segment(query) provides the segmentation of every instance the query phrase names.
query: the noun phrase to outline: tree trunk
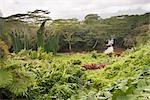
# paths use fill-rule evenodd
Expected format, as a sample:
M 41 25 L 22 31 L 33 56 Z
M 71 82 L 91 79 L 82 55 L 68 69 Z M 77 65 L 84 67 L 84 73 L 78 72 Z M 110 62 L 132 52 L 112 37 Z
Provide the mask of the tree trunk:
M 98 40 L 96 40 L 95 43 L 92 48 L 93 49 L 97 46 L 98 42 Z
M 69 42 L 69 49 L 71 52 L 72 49 L 71 42 L 69 40 L 68 44 Z

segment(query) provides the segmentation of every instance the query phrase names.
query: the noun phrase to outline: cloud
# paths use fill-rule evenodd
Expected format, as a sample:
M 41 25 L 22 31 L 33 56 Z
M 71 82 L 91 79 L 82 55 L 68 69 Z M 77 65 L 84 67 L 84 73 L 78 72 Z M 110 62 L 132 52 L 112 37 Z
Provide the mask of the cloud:
M 0 9 L 0 16 L 1 18 L 3 14 L 2 13 Z
M 52 13 L 50 15 L 53 19 L 60 18 L 76 18 L 83 19 L 84 16 L 90 13 L 96 13 L 103 17 L 108 17 L 114 15 L 127 14 L 142 13 L 146 12 L 150 12 L 150 1 L 148 0 L 108 0 L 0 0 L 0 9 L 1 9 L 4 16 L 6 16 L 17 13 L 24 13 L 27 11 L 38 9 L 43 9 L 48 10 Z

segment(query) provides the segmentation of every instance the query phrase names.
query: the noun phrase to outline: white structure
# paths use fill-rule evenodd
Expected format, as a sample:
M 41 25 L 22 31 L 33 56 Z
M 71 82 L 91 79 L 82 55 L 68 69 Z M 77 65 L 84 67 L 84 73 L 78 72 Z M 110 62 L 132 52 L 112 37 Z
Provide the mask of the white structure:
M 114 43 L 114 39 L 112 39 L 107 41 L 109 42 L 105 45 L 108 46 L 112 46 Z
M 113 49 L 114 39 L 112 39 L 107 41 L 109 42 L 105 45 L 108 47 L 104 52 L 105 54 L 109 54 L 114 53 L 114 47 Z
M 107 48 L 104 52 L 106 54 L 110 54 L 114 52 L 114 50 L 113 46 L 111 46 Z

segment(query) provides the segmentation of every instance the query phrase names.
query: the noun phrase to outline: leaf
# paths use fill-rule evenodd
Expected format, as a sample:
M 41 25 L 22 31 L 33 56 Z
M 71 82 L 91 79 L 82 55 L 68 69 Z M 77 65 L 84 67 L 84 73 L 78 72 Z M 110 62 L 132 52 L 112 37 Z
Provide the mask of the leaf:
M 105 97 L 98 97 L 97 96 L 98 100 L 107 100 L 109 98 Z
M 19 95 L 20 95 L 25 92 L 27 91 L 27 89 L 30 85 L 30 83 L 26 80 L 21 79 L 17 79 L 12 82 L 14 83 L 9 86 L 9 90 L 13 93 L 18 96 Z
M 86 100 L 96 100 L 95 91 L 94 93 L 93 91 L 89 93 Z
M 105 97 L 112 97 L 112 94 L 109 92 L 104 92 Z
M 112 97 L 112 100 L 126 100 L 126 98 L 127 98 L 125 93 L 121 90 L 117 89 L 119 90 L 115 90 Z
M 139 80 L 138 85 L 137 83 L 137 88 L 143 88 L 141 87 L 147 86 L 147 84 L 145 80 L 143 79 L 144 80 Z
M 25 71 L 21 70 L 14 70 L 13 75 L 13 80 L 12 84 L 9 84 L 8 89 L 13 93 L 18 96 L 19 95 L 20 95 L 26 92 L 29 86 L 30 87 L 31 86 L 33 82 L 33 78 L 31 74 L 32 73 L 29 73 L 24 70 Z
M 9 72 L 2 70 L 0 70 L 0 88 L 3 88 L 7 86 L 12 83 L 13 79 L 12 74 Z

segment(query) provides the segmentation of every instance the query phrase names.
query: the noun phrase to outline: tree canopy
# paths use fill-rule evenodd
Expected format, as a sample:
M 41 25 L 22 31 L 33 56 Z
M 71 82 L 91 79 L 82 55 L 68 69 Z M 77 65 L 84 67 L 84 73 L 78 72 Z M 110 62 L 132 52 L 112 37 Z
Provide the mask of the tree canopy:
M 85 16 L 84 20 L 80 21 L 79 20 L 74 18 L 72 19 L 58 19 L 52 20 L 49 16 L 50 12 L 46 10 L 34 10 L 36 11 L 31 11 L 24 14 L 17 14 L 6 17 L 1 17 L 0 20 L 0 31 L 1 39 L 7 43 L 13 50 L 15 50 L 15 45 L 22 45 L 19 50 L 24 49 L 22 48 L 37 50 L 37 48 L 41 46 L 43 48 L 47 45 L 51 43 L 49 42 L 56 39 L 58 43 L 56 43 L 57 50 L 55 50 L 60 52 L 71 51 L 83 51 L 100 50 L 98 51 L 104 50 L 106 40 L 110 38 L 110 37 L 114 37 L 116 42 L 115 46 L 127 48 L 129 48 L 139 43 L 137 39 L 139 35 L 143 34 L 148 33 L 149 29 L 148 27 L 150 23 L 149 20 L 150 13 L 146 13 L 142 15 L 128 15 L 114 16 L 109 18 L 103 19 L 97 14 L 89 14 Z M 16 44 L 19 42 L 14 42 L 14 40 L 16 41 L 20 41 L 21 44 Z M 47 50 L 54 51 L 49 48 L 45 49 Z

